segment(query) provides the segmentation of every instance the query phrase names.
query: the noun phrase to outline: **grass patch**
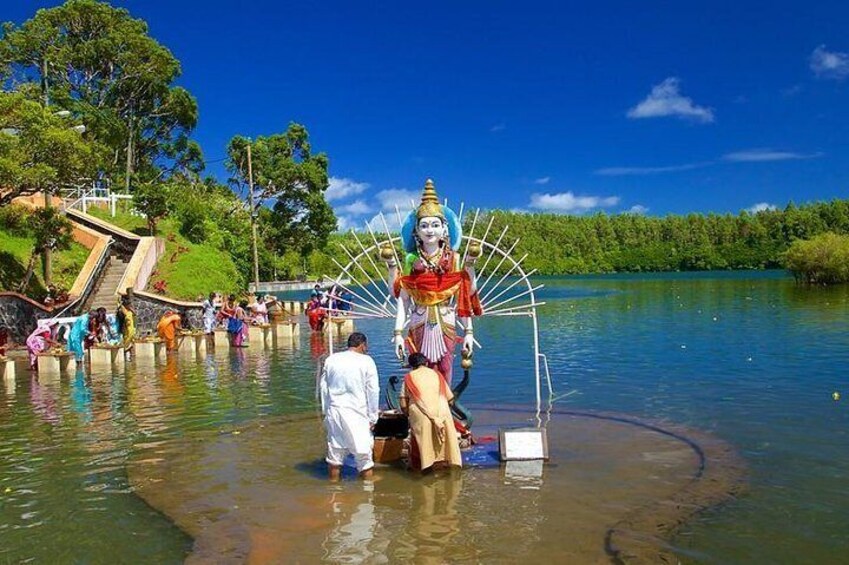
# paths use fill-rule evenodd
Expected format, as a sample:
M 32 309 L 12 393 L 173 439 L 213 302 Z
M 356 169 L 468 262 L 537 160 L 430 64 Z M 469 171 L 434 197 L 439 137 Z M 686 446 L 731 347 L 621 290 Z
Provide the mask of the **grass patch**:
M 237 294 L 241 291 L 240 277 L 229 253 L 212 245 L 192 243 L 180 234 L 178 221 L 166 218 L 158 223 L 156 236 L 162 238 L 165 243 L 165 252 L 158 262 L 146 289 L 150 292 L 157 292 L 156 285 L 164 286 L 164 296 L 182 300 L 196 300 L 200 297 L 205 297 L 212 291 L 228 294 L 232 293 Z M 128 231 L 144 236 L 150 235 L 144 218 L 120 211 L 113 218 L 106 209 L 90 208 L 90 214 Z
M 18 233 L 11 233 L 4 226 L 0 226 L 0 290 L 7 291 L 17 291 L 19 285 L 26 273 L 26 268 L 31 255 L 33 243 L 32 239 Z M 70 289 L 88 257 L 90 250 L 78 243 L 74 242 L 69 250 L 54 252 L 52 258 L 52 272 L 54 284 L 59 288 Z M 46 286 L 43 279 L 41 261 L 37 260 L 33 276 L 24 294 L 40 302 L 46 295 Z

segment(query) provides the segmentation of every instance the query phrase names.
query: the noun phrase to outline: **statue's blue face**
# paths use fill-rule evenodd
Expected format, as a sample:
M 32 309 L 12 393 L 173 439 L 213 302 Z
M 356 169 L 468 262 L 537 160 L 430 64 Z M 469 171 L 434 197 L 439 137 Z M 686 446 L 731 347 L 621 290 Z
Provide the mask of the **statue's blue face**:
M 424 245 L 431 245 L 439 242 L 439 240 L 446 237 L 446 226 L 442 219 L 438 217 L 423 217 L 418 222 L 416 230 L 418 236 Z

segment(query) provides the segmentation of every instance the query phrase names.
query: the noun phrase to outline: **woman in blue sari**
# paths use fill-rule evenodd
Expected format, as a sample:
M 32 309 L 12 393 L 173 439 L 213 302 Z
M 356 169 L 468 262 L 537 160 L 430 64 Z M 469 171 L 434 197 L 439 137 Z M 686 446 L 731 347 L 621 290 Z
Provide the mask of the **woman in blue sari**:
M 67 341 L 67 350 L 75 355 L 77 361 L 81 361 L 84 356 L 84 349 L 83 342 L 89 332 L 89 320 L 91 313 L 87 313 L 78 317 L 74 322 L 69 333 Z

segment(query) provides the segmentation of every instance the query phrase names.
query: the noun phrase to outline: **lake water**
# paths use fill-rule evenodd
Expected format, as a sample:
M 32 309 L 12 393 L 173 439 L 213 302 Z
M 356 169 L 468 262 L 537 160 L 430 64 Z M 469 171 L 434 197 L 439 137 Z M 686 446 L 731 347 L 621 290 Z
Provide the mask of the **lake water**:
M 842 563 L 849 548 L 849 482 L 849 401 L 847 311 L 848 288 L 800 289 L 784 273 L 722 273 L 541 278 L 540 338 L 542 351 L 548 356 L 556 393 L 577 392 L 556 403 L 562 409 L 620 413 L 705 431 L 735 446 L 747 465 L 748 489 L 742 497 L 697 515 L 672 539 L 672 548 L 682 561 L 698 563 L 797 562 Z M 136 495 L 128 477 L 128 463 L 176 460 L 192 446 L 263 421 L 314 414 L 314 357 L 325 345 L 304 332 L 296 346 L 267 353 L 252 350 L 199 360 L 182 356 L 158 365 L 131 364 L 121 373 L 98 371 L 55 379 L 34 379 L 24 373 L 0 398 L 0 561 L 11 562 L 180 562 L 192 548 L 192 537 Z M 520 318 L 483 319 L 476 322 L 475 335 L 482 344 L 464 402 L 494 405 L 534 402 L 530 321 Z M 384 375 L 400 372 L 389 351 L 390 324 L 377 320 L 357 326 L 371 336 L 370 350 Z M 460 489 L 475 483 L 475 474 L 469 473 Z M 833 401 L 834 391 L 844 393 L 845 400 Z M 191 484 L 191 471 L 181 480 Z

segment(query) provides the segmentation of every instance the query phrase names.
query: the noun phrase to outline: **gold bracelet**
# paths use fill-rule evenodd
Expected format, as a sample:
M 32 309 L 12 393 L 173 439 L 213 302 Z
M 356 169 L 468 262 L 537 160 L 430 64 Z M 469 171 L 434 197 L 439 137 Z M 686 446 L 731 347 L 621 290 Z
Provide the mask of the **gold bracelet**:
M 403 334 L 403 330 L 398 329 L 396 329 L 392 331 L 395 336 L 400 336 Z
M 473 335 L 473 333 L 474 333 L 472 328 L 469 328 L 465 330 L 465 335 Z

